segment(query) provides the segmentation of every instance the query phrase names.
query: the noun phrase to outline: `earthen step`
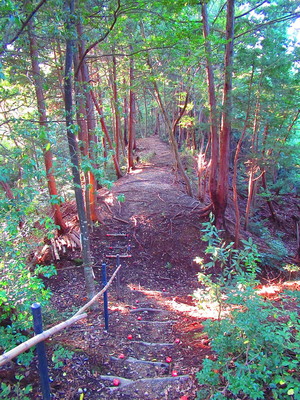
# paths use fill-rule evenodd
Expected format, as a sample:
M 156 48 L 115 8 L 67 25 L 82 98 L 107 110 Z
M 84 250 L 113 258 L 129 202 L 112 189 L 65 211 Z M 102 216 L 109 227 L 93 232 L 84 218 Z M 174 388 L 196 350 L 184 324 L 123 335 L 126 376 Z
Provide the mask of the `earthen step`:
M 117 374 L 122 374 L 123 377 L 131 379 L 138 379 L 156 377 L 165 375 L 169 374 L 170 370 L 170 364 L 163 362 L 151 361 L 143 360 L 132 357 L 122 359 L 114 357 L 110 357 L 110 361 L 112 368 L 111 372 L 117 371 Z
M 125 396 L 131 396 L 127 399 L 147 399 L 151 400 L 156 399 L 177 399 L 182 391 L 183 389 L 183 385 L 190 386 L 192 380 L 189 375 L 185 375 L 150 378 L 145 378 L 134 380 L 116 376 L 101 375 L 100 378 L 103 381 L 107 381 L 112 385 L 103 390 L 111 396 L 106 398 L 113 400 L 121 398 L 123 399 L 128 397 Z M 120 384 L 117 386 L 113 386 L 114 382 Z

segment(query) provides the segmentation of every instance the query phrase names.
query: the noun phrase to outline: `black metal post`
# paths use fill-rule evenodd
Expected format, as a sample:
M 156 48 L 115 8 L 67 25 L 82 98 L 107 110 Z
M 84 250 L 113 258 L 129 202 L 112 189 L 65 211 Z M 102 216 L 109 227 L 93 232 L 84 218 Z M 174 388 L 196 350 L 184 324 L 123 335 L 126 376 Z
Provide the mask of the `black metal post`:
M 105 328 L 106 331 L 108 331 L 109 324 L 108 323 L 109 318 L 108 309 L 108 298 L 107 291 L 103 293 L 104 310 Z M 103 287 L 106 286 L 107 282 L 107 276 L 106 263 L 103 263 L 102 266 L 102 279 Z
M 47 362 L 45 346 L 44 342 L 39 342 L 36 346 L 38 358 L 38 367 L 43 398 L 43 400 L 50 400 L 51 398 L 50 386 L 49 379 Z M 31 307 L 33 317 L 34 329 L 35 334 L 39 334 L 43 332 L 42 319 L 41 307 L 39 303 L 34 303 Z
M 120 269 L 118 273 L 117 272 L 116 283 L 116 290 L 117 298 L 119 301 L 120 297 Z M 116 259 L 116 268 L 118 268 L 120 264 L 120 258 L 119 254 L 117 254 Z

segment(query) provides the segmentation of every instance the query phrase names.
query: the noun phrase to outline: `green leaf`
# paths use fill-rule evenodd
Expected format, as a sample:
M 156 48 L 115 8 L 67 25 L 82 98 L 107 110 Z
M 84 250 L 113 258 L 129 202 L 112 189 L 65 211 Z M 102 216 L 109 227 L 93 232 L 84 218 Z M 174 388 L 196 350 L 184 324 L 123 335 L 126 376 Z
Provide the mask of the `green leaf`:
M 51 145 L 52 144 L 48 143 L 47 144 L 45 147 L 45 151 L 49 151 L 51 147 Z

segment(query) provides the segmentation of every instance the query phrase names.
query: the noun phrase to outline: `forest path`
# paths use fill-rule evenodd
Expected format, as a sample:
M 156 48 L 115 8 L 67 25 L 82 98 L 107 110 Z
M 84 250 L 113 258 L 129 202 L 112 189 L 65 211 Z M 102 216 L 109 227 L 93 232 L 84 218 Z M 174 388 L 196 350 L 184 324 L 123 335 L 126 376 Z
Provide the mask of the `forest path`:
M 62 333 L 60 338 L 66 346 L 77 349 L 69 368 L 68 382 L 72 384 L 64 393 L 65 399 L 79 399 L 79 390 L 83 389 L 88 400 L 108 399 L 165 400 L 195 399 L 198 386 L 195 376 L 203 358 L 211 355 L 208 339 L 203 332 L 202 320 L 215 315 L 213 310 L 200 310 L 192 297 L 193 291 L 198 288 L 196 264 L 192 260 L 201 254 L 202 243 L 200 237 L 199 202 L 185 194 L 182 183 L 172 171 L 173 158 L 169 148 L 156 137 L 139 139 L 137 154 L 140 158 L 137 168 L 117 181 L 110 189 L 104 188 L 98 191 L 98 207 L 103 223 L 94 229 L 92 236 L 92 252 L 95 263 L 95 277 L 101 289 L 101 263 L 107 262 L 109 278 L 116 267 L 116 254 L 120 254 L 122 267 L 118 287 L 115 281 L 108 293 L 109 307 L 109 330 L 105 333 L 101 299 L 99 311 L 89 313 L 88 319 Z M 55 307 L 63 311 L 65 304 L 82 305 L 82 269 L 67 269 L 65 262 L 57 277 L 52 279 L 56 292 L 65 299 Z M 61 396 L 65 382 L 56 393 Z
M 120 221 L 126 221 L 139 246 L 140 253 L 147 252 L 147 261 L 151 260 L 154 264 L 162 266 L 167 264 L 176 267 L 182 268 L 186 271 L 192 267 L 194 258 L 198 255 L 202 244 L 199 232 L 201 225 L 199 221 L 200 202 L 186 194 L 183 183 L 178 175 L 172 171 L 173 159 L 169 146 L 161 141 L 158 137 L 154 136 L 148 138 L 140 139 L 137 144 L 137 155 L 141 161 L 134 170 L 117 181 L 110 190 L 105 189 L 99 190 L 98 200 L 100 215 L 106 225 L 110 226 L 113 220 L 114 226 L 119 219 L 121 229 L 125 224 Z

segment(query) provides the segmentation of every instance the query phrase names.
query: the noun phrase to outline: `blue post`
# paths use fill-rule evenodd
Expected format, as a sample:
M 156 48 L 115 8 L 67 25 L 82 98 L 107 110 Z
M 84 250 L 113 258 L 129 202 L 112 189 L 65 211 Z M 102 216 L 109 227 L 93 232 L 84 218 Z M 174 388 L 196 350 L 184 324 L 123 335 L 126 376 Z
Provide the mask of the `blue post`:
M 38 358 L 38 367 L 43 398 L 43 400 L 50 400 L 51 396 L 48 371 L 46 353 L 45 346 L 44 342 L 39 342 L 36 346 Z M 34 329 L 35 334 L 39 334 L 43 332 L 42 319 L 41 307 L 39 303 L 34 303 L 31 307 L 33 317 Z
M 105 326 L 105 330 L 108 331 L 108 321 L 109 317 L 108 312 L 108 300 L 107 291 L 103 294 L 104 308 L 104 312 Z M 107 276 L 106 263 L 103 263 L 102 266 L 102 278 L 103 288 L 107 283 Z
M 118 273 L 117 272 L 116 283 L 116 290 L 117 298 L 119 301 L 120 297 L 120 269 Z M 116 259 L 116 268 L 118 268 L 120 264 L 120 258 L 119 254 L 117 254 Z

